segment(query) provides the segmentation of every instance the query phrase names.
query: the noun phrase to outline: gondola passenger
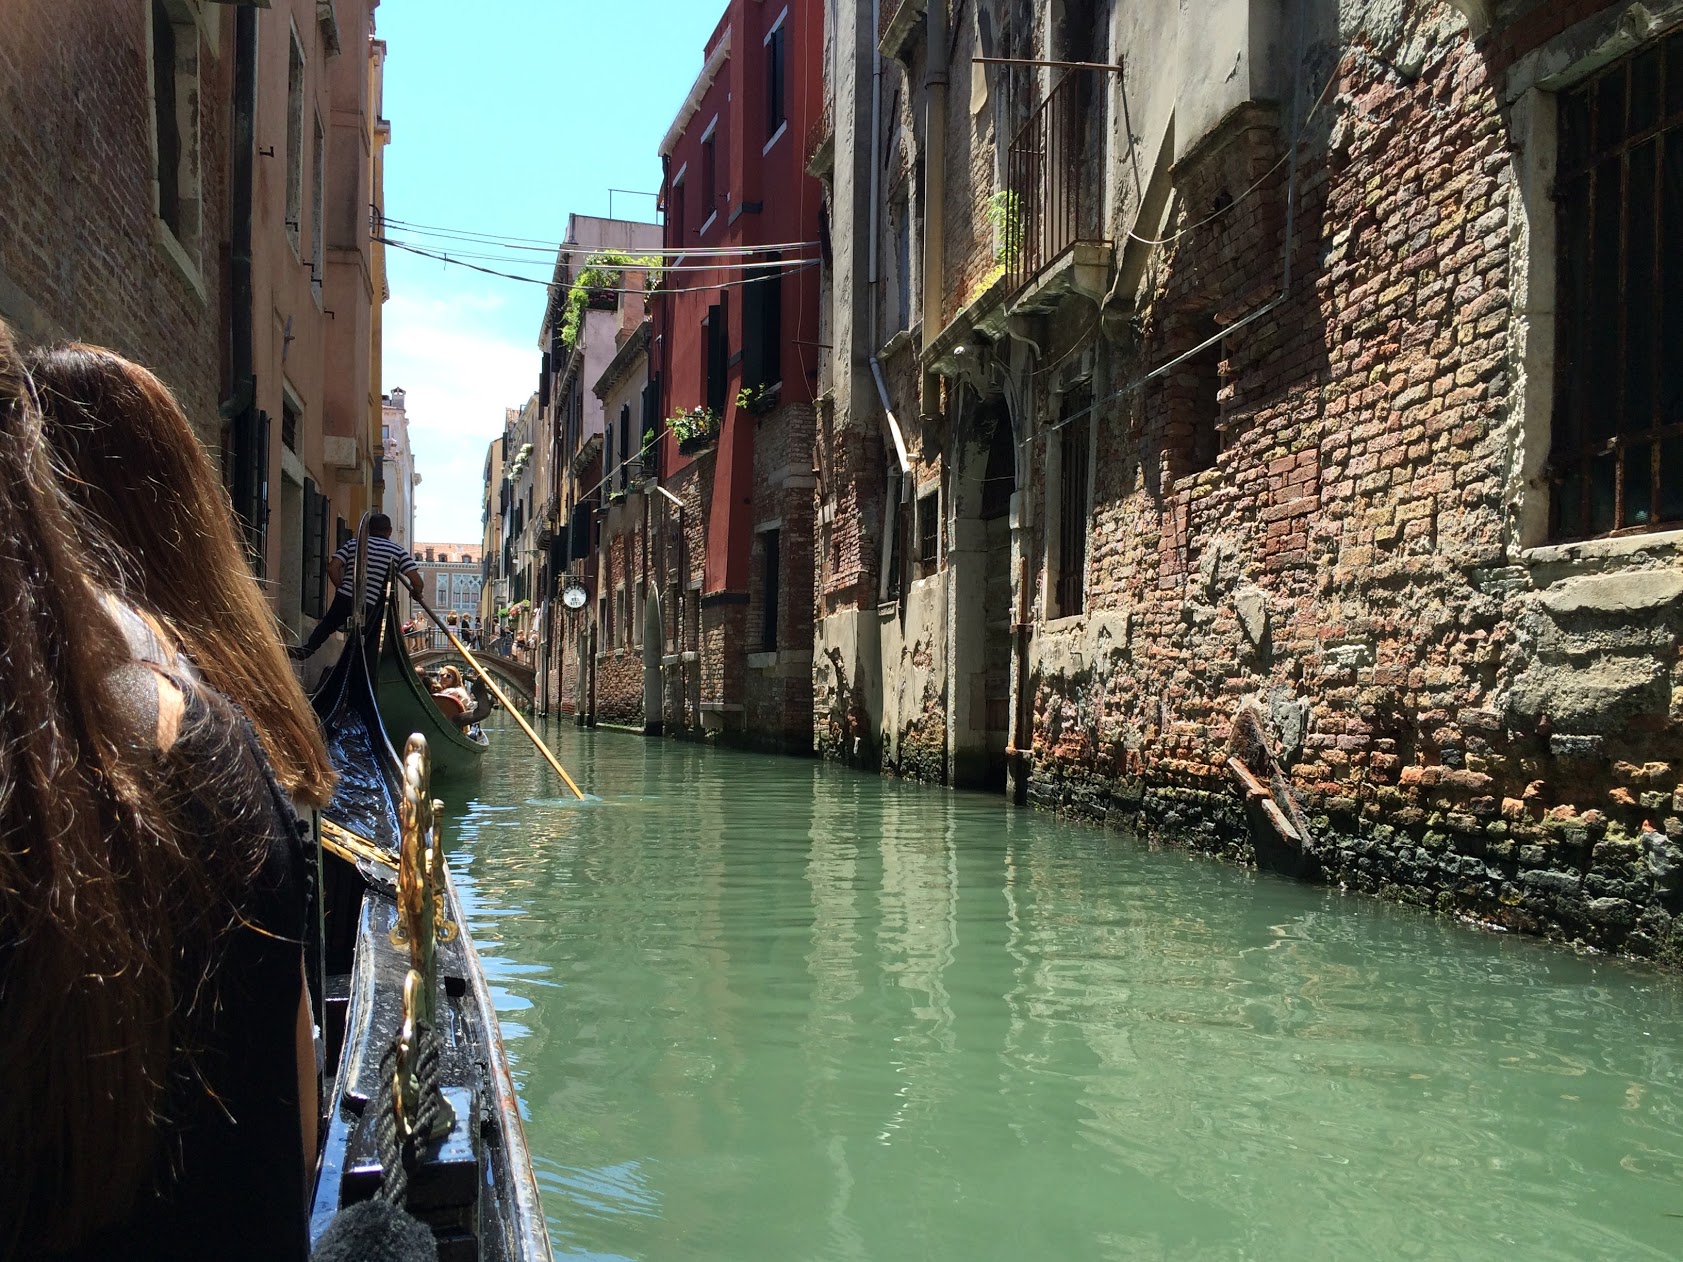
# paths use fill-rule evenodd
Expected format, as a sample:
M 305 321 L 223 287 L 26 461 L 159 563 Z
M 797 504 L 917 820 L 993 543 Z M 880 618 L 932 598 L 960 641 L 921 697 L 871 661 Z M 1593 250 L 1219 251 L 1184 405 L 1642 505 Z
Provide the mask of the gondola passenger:
M 24 1259 L 305 1259 L 306 1154 L 313 1152 L 314 1066 L 302 975 L 305 865 L 295 817 L 248 727 L 225 697 L 177 666 L 166 646 L 139 662 L 132 647 L 148 641 L 146 624 L 126 638 L 130 609 L 102 587 L 87 563 L 94 538 L 59 485 L 10 333 L 0 326 L 0 663 L 8 688 L 0 700 L 0 1083 L 0 1257 Z

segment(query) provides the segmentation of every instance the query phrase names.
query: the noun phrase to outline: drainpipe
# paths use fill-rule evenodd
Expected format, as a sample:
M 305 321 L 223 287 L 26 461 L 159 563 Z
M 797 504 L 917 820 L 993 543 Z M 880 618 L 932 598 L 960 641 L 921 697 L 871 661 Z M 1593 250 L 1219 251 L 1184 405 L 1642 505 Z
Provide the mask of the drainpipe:
M 926 18 L 927 67 L 925 76 L 926 108 L 924 204 L 923 323 L 924 346 L 931 345 L 943 327 L 944 225 L 942 217 L 944 202 L 945 128 L 947 105 L 948 65 L 946 0 L 929 0 Z
M 868 333 L 869 365 L 893 443 L 902 475 L 909 475 L 911 471 L 906 444 L 890 401 L 877 353 L 879 341 L 878 314 L 880 277 L 878 273 L 881 127 L 881 92 L 882 58 L 880 48 L 880 6 L 872 5 L 872 33 L 871 148 L 869 157 L 868 254 L 868 291 L 870 295 L 867 323 Z M 903 477 L 903 486 L 910 486 L 909 477 Z

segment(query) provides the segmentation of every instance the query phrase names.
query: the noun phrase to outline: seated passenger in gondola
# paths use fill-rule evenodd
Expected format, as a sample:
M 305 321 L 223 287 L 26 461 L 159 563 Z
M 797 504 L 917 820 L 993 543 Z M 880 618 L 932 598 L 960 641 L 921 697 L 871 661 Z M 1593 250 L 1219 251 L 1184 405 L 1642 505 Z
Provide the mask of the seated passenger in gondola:
M 433 699 L 445 716 L 459 727 L 467 727 L 474 721 L 472 716 L 477 704 L 473 696 L 463 685 L 463 676 L 455 665 L 445 665 L 439 669 L 437 686 L 432 690 Z
M 0 323 L 0 601 L 0 654 L 9 687 L 31 704 L 0 706 L 0 993 L 0 1257 L 30 1259 L 258 1258 L 302 1262 L 308 1252 L 304 1196 L 314 1152 L 315 1078 L 302 970 L 306 868 L 294 814 L 239 713 L 224 697 L 184 670 L 157 627 L 103 593 L 87 559 L 99 549 L 56 479 L 8 329 Z

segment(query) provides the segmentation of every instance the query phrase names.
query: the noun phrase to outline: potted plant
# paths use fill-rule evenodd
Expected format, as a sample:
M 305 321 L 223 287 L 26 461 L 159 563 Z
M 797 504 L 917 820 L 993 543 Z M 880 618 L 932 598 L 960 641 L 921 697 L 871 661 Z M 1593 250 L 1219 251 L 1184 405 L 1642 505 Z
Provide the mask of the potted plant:
M 698 406 L 685 410 L 681 410 L 668 419 L 668 427 L 676 438 L 680 453 L 687 456 L 696 454 L 710 447 L 716 440 L 719 432 L 720 422 L 718 415 L 705 406 Z
M 756 386 L 743 386 L 738 392 L 736 399 L 737 406 L 756 416 L 762 416 L 773 410 L 777 401 L 777 393 L 774 388 L 763 385 Z

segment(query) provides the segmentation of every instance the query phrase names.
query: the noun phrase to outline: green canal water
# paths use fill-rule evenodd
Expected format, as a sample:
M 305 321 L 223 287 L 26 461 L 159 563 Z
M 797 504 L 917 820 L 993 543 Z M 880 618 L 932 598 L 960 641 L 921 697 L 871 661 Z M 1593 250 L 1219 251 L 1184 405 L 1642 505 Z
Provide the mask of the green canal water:
M 908 787 L 800 761 L 722 752 L 551 723 L 546 730 L 573 775 L 600 800 L 572 804 L 510 726 L 499 732 L 476 796 L 451 803 L 454 868 L 499 1006 L 558 1257 L 649 1260 L 1059 1259 L 1668 1258 L 1683 1256 L 1683 986 L 1639 968 L 1458 927 L 1414 912 L 1220 866 L 977 796 Z

